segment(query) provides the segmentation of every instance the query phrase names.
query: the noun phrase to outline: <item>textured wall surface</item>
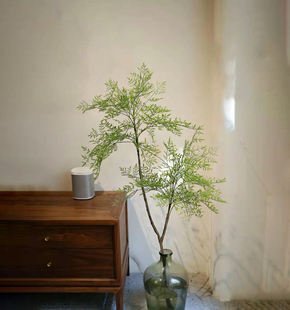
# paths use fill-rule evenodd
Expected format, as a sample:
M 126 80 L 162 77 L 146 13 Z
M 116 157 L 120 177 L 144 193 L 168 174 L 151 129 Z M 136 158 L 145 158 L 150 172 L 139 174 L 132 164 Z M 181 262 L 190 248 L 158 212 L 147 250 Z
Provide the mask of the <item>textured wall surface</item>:
M 228 300 L 236 298 L 285 298 L 290 296 L 290 123 L 290 68 L 287 64 L 287 45 L 285 1 L 237 1 L 216 1 L 216 56 L 220 63 L 215 72 L 216 82 L 215 88 L 216 98 L 215 114 L 216 116 L 215 127 L 220 129 L 215 137 L 221 147 L 223 163 L 217 172 L 225 175 L 228 181 L 224 187 L 225 198 L 229 203 L 214 221 L 212 256 L 213 261 L 212 274 L 215 295 L 222 300 Z
M 89 146 L 88 135 L 92 127 L 97 127 L 101 117 L 96 110 L 83 114 L 76 108 L 82 100 L 90 102 L 95 95 L 105 94 L 104 83 L 109 79 L 118 80 L 120 86 L 127 86 L 127 75 L 145 62 L 154 73 L 154 80 L 167 81 L 167 92 L 162 103 L 172 109 L 175 115 L 199 125 L 206 124 L 206 138 L 211 141 L 211 119 L 207 117 L 211 109 L 211 96 L 208 80 L 210 68 L 210 50 L 211 8 L 210 1 L 198 0 L 175 1 L 161 0 L 138 1 L 134 0 L 110 1 L 80 0 L 0 0 L 0 139 L 1 143 L 0 162 L 0 190 L 71 190 L 70 169 L 81 165 L 81 145 Z M 175 259 L 183 262 L 189 271 L 207 272 L 208 267 L 210 228 L 210 215 L 206 214 L 202 221 L 194 219 L 188 223 L 174 214 L 165 246 L 173 249 Z M 158 245 L 144 210 L 143 202 L 137 198 L 130 201 L 129 216 L 131 267 L 133 271 L 142 271 L 158 257 Z M 132 148 L 122 145 L 117 153 L 105 161 L 99 178 L 96 182 L 96 190 L 116 190 L 127 182 L 120 176 L 119 167 L 137 162 Z M 164 220 L 164 211 L 153 207 L 154 216 L 160 229 Z M 161 132 L 161 138 L 167 139 L 166 133 Z M 189 137 L 188 131 L 184 136 Z

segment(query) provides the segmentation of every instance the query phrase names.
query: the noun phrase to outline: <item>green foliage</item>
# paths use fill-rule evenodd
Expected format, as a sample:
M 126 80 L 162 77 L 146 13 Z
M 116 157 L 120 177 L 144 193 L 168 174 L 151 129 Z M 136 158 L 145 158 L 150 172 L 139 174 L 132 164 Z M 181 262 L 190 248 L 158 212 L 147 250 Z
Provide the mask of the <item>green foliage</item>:
M 224 202 L 221 198 L 221 194 L 220 190 L 216 189 L 216 184 L 225 182 L 225 179 L 219 179 L 207 177 L 200 174 L 200 170 L 211 170 L 211 164 L 216 163 L 215 158 L 217 149 L 204 146 L 196 146 L 196 143 L 201 142 L 202 127 L 198 127 L 190 142 L 185 139 L 184 148 L 180 152 L 170 139 L 165 143 L 164 141 L 165 152 L 162 158 L 158 162 L 154 161 L 155 155 L 152 157 L 147 152 L 143 157 L 143 166 L 142 164 L 143 178 L 141 182 L 137 166 L 126 168 L 121 168 L 121 172 L 123 176 L 127 176 L 132 181 L 124 189 L 131 195 L 135 194 L 143 187 L 147 193 L 152 193 L 150 197 L 154 198 L 159 206 L 165 207 L 170 205 L 171 211 L 174 207 L 181 214 L 189 220 L 193 215 L 201 217 L 203 212 L 202 207 L 205 206 L 217 214 L 218 210 L 215 207 L 213 201 Z M 147 160 L 149 157 L 151 161 Z
M 136 149 L 138 161 L 134 166 L 120 169 L 122 175 L 128 177 L 131 181 L 123 188 L 130 197 L 141 191 L 150 220 L 151 216 L 147 203 L 146 193 L 149 193 L 156 201 L 157 205 L 168 207 L 168 217 L 165 224 L 166 228 L 171 211 L 175 209 L 189 220 L 193 215 L 201 217 L 203 212 L 201 207 L 205 206 L 217 214 L 213 201 L 223 202 L 220 191 L 215 187 L 217 183 L 225 182 L 225 179 L 218 179 L 206 177 L 200 174 L 200 170 L 210 170 L 213 163 L 215 163 L 216 149 L 199 145 L 202 141 L 203 128 L 177 118 L 171 118 L 171 110 L 155 103 L 161 99 L 160 95 L 165 92 L 165 82 L 154 84 L 150 82 L 152 75 L 144 63 L 136 73 L 132 73 L 128 79 L 129 88 L 120 88 L 117 82 L 110 80 L 105 84 L 107 89 L 104 97 L 96 95 L 91 104 L 83 102 L 78 107 L 83 113 L 89 110 L 97 109 L 105 114 L 100 124 L 98 131 L 93 128 L 89 136 L 94 147 L 90 149 L 84 147 L 83 164 L 90 162 L 90 167 L 95 171 L 95 179 L 99 174 L 102 161 L 118 149 L 118 143 L 133 143 Z M 180 136 L 184 127 L 194 131 L 191 141 L 185 141 L 183 149 L 180 153 L 170 138 L 165 144 L 165 153 L 161 156 L 155 141 L 155 131 L 164 129 L 176 135 Z M 159 240 L 164 241 L 156 230 Z
M 89 110 L 96 109 L 104 113 L 104 117 L 99 126 L 99 131 L 93 129 L 89 136 L 92 143 L 96 146 L 91 150 L 85 147 L 82 147 L 86 153 L 83 157 L 83 165 L 90 161 L 91 163 L 90 167 L 94 170 L 96 179 L 99 174 L 102 161 L 109 156 L 112 152 L 116 151 L 118 143 L 132 142 L 136 147 L 143 150 L 150 149 L 152 153 L 157 153 L 157 148 L 146 141 L 139 141 L 140 136 L 147 131 L 153 142 L 156 128 L 160 130 L 165 129 L 177 135 L 181 134 L 182 127 L 191 128 L 191 124 L 176 118 L 173 121 L 170 116 L 170 110 L 165 107 L 158 106 L 155 102 L 161 99 L 157 96 L 165 92 L 165 82 L 156 84 L 156 86 L 149 82 L 151 78 L 152 74 L 144 64 L 139 69 L 139 74 L 135 73 L 131 73 L 131 78 L 128 77 L 129 89 L 124 88 L 120 89 L 117 82 L 110 80 L 105 84 L 107 88 L 107 92 L 104 98 L 100 96 L 96 96 L 91 105 L 83 101 L 78 107 L 83 113 Z

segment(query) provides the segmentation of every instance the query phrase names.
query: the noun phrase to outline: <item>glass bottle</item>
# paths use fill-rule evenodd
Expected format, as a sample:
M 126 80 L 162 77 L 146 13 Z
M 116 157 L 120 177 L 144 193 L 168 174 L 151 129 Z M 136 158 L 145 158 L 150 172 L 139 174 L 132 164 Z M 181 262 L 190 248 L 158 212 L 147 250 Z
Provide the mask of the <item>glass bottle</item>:
M 172 251 L 164 248 L 164 253 L 160 253 L 160 260 L 156 263 L 153 264 L 146 269 L 143 276 L 144 285 L 148 310 L 167 310 L 171 309 L 178 310 L 184 310 L 185 308 L 188 284 L 189 279 L 186 271 L 183 266 L 172 261 Z

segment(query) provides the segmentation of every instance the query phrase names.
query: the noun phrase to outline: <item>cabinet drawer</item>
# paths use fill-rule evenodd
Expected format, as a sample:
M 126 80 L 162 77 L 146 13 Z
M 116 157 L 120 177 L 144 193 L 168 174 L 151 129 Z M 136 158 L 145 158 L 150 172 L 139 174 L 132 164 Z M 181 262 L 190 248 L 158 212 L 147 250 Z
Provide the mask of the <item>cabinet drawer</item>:
M 66 225 L 61 226 L 59 225 L 45 225 L 41 226 L 30 224 L 23 224 L 11 222 L 0 223 L 0 247 L 6 246 L 11 247 L 47 248 L 94 248 L 113 249 L 113 230 L 112 226 L 88 226 Z
M 5 248 L 1 250 L 0 261 L 0 278 L 57 278 L 61 277 L 82 278 L 114 278 L 113 255 L 113 249 L 36 249 L 18 248 L 17 250 L 12 248 Z

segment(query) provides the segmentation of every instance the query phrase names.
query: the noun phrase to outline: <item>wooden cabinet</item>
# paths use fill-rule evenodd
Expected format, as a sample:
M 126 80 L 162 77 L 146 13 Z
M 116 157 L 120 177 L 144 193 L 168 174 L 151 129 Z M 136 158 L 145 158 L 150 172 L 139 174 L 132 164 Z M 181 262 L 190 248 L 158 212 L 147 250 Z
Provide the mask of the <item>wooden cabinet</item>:
M 108 292 L 116 294 L 116 304 L 118 310 L 123 310 L 123 294 L 126 275 L 129 274 L 127 209 L 125 193 L 122 193 L 124 203 L 114 204 L 117 197 L 117 192 L 96 192 L 96 196 L 90 200 L 73 200 L 71 192 L 0 192 L 0 292 Z

